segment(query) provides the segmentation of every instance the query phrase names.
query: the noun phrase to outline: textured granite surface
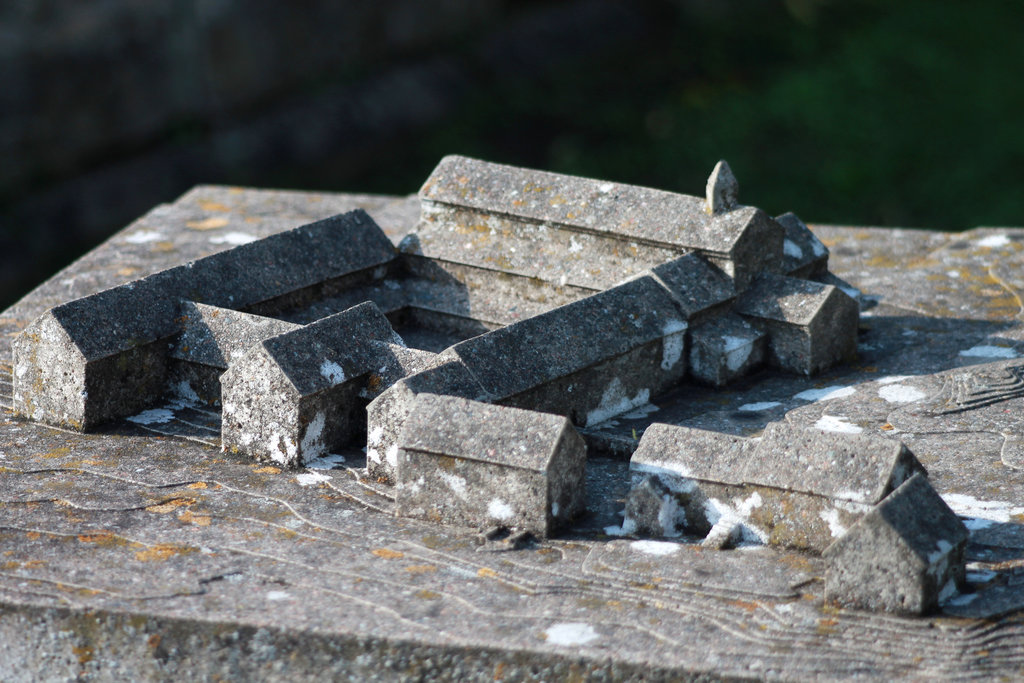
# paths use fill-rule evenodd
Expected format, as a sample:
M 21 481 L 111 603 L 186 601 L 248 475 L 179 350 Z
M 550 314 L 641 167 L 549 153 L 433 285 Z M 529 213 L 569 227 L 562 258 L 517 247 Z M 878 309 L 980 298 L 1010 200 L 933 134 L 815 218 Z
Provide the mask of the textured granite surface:
M 810 379 L 764 371 L 724 391 L 688 385 L 621 418 L 584 430 L 591 449 L 586 476 L 587 514 L 562 536 L 513 548 L 478 542 L 477 531 L 394 517 L 391 489 L 361 477 L 364 453 L 350 450 L 324 457 L 302 472 L 287 472 L 219 450 L 219 415 L 174 406 L 84 435 L 15 420 L 6 406 L 0 413 L 0 676 L 6 680 L 229 678 L 296 679 L 333 676 L 497 680 L 734 677 L 835 678 L 1019 677 L 1024 674 L 1024 446 L 1020 435 L 1024 393 L 1024 229 L 983 229 L 960 233 L 811 226 L 831 251 L 831 269 L 864 293 L 857 360 Z M 824 563 L 812 556 L 762 546 L 715 552 L 691 544 L 618 537 L 629 479 L 626 462 L 644 428 L 654 420 L 752 437 L 773 421 L 902 439 L 928 470 L 930 482 L 968 526 L 967 589 L 929 617 L 904 618 L 840 608 L 823 601 Z M 198 187 L 171 205 L 158 207 L 0 315 L 0 401 L 9 406 L 11 337 L 50 306 L 269 234 L 356 207 L 365 208 L 397 244 L 419 214 L 415 199 Z

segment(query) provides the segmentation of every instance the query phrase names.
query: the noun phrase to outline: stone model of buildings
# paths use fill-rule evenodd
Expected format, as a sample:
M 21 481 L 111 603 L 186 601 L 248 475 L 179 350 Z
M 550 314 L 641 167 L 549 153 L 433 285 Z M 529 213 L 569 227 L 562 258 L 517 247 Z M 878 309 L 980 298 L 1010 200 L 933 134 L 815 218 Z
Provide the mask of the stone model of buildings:
M 773 219 L 757 208 L 737 204 L 738 184 L 724 161 L 714 168 L 704 198 L 447 156 L 420 190 L 421 221 L 396 248 L 366 213 L 356 211 L 301 227 L 52 308 L 24 329 L 14 343 L 14 410 L 29 419 L 80 431 L 135 414 L 169 395 L 222 407 L 222 448 L 292 468 L 365 438 L 368 477 L 394 487 L 399 511 L 458 524 L 508 523 L 547 536 L 580 510 L 583 475 L 581 441 L 574 429 L 597 425 L 687 381 L 722 386 L 765 364 L 808 376 L 855 355 L 859 307 L 827 269 L 828 250 L 793 213 Z M 778 492 L 776 536 L 820 550 L 830 521 L 816 508 L 817 521 L 786 537 L 782 507 L 805 494 L 831 501 L 837 525 L 852 524 L 918 467 L 908 452 L 861 453 L 853 447 L 851 477 L 863 473 L 871 495 L 855 500 L 840 496 L 838 479 L 811 480 L 810 491 L 771 480 L 722 475 L 721 486 L 751 485 Z M 706 527 L 722 546 L 736 540 L 735 529 L 678 498 L 684 521 L 675 512 L 661 529 Z M 648 533 L 655 526 L 639 491 L 630 502 Z M 669 477 L 644 483 L 651 500 L 676 486 Z M 740 459 L 750 446 L 729 442 Z
M 950 592 L 963 582 L 967 529 L 928 483 L 926 470 L 902 442 L 859 434 L 842 434 L 792 427 L 784 423 L 770 423 L 760 438 L 748 438 L 658 423 L 648 427 L 630 461 L 631 487 L 622 530 L 656 538 L 699 537 L 706 546 L 722 548 L 748 542 L 772 544 L 821 554 L 827 559 L 826 596 L 845 605 L 919 614 L 937 606 L 941 592 Z

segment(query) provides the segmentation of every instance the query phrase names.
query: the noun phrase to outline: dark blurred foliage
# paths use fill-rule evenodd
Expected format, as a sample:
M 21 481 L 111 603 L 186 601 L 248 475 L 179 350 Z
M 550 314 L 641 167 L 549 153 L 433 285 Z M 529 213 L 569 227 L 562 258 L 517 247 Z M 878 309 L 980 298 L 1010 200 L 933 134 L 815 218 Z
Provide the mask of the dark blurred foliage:
M 8 303 L 62 264 L 158 201 L 169 201 L 193 184 L 210 182 L 307 189 L 405 194 L 415 191 L 442 155 L 460 153 L 503 162 L 699 194 L 716 160 L 728 159 L 741 183 L 741 200 L 777 214 L 791 209 L 808 221 L 960 230 L 978 225 L 1024 225 L 1024 129 L 1021 125 L 1024 4 L 989 1 L 966 3 L 798 0 L 639 0 L 633 3 L 495 3 L 463 28 L 394 50 L 377 50 L 332 63 L 329 43 L 318 43 L 318 70 L 301 78 L 291 76 L 237 106 L 218 106 L 212 115 L 170 116 L 138 143 L 127 141 L 0 191 L 0 242 L 9 255 L 22 251 L 40 267 L 0 284 L 0 304 Z M 221 41 L 217 53 L 260 55 L 252 46 Z M 98 74 L 96 83 L 119 82 L 116 74 Z M 349 96 L 362 97 L 359 107 L 345 105 Z M 71 121 L 75 103 L 63 102 Z M 271 36 L 279 20 L 264 27 Z

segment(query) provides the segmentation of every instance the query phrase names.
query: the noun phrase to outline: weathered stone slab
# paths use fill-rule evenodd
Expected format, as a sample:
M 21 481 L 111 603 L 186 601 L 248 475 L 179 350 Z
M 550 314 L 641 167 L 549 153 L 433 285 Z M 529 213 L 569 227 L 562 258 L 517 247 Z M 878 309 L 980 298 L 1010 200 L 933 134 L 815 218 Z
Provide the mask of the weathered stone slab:
M 951 596 L 964 580 L 964 553 L 968 537 L 967 529 L 931 486 L 924 475 L 917 473 L 876 506 L 823 553 L 828 563 L 825 578 L 825 598 L 847 606 L 911 614 L 921 614 L 936 609 L 941 598 Z
M 880 500 L 913 474 L 924 470 L 901 442 L 857 435 L 839 435 L 772 422 L 759 440 L 689 428 L 659 424 L 649 426 L 630 462 L 632 485 L 624 528 L 655 536 L 685 533 L 715 536 L 711 544 L 721 548 L 743 540 L 822 552 Z
M 690 330 L 689 369 L 690 375 L 702 382 L 720 387 L 749 372 L 763 363 L 765 357 L 766 335 L 735 314 L 731 313 L 711 320 Z
M 399 476 L 396 500 L 400 514 L 439 522 L 484 527 L 496 525 L 528 531 L 545 538 L 583 510 L 586 445 L 565 417 L 481 403 L 455 397 L 420 394 L 406 423 L 399 445 Z
M 576 425 L 593 424 L 646 403 L 650 397 L 677 383 L 685 375 L 685 332 L 688 326 L 667 291 L 649 277 L 642 277 L 611 289 L 455 345 L 451 349 L 495 401 L 541 410 L 551 410 L 570 416 Z M 548 396 L 544 386 L 559 381 L 557 395 Z
M 629 185 L 501 165 L 457 156 L 450 156 L 443 159 L 419 192 L 425 213 L 435 225 L 450 225 L 452 230 L 469 222 L 465 216 L 456 218 L 456 212 L 475 211 L 479 225 L 488 217 L 499 215 L 510 218 L 509 227 L 557 225 L 566 229 L 682 251 L 697 250 L 737 279 L 740 289 L 764 269 L 777 273 L 782 251 L 783 229 L 767 215 L 754 207 L 738 207 L 734 210 L 711 215 L 706 212 L 706 199 Z
M 381 483 L 395 483 L 398 479 L 398 466 L 399 439 L 418 395 L 427 393 L 459 397 L 483 401 L 488 395 L 467 368 L 450 351 L 437 355 L 432 362 L 433 366 L 397 381 L 370 402 L 367 408 L 367 475 L 372 479 Z
M 856 353 L 859 307 L 857 302 L 835 287 L 801 279 L 765 274 L 737 299 L 735 310 L 765 327 L 769 335 L 769 359 L 773 364 L 790 371 L 808 375 L 814 374 L 841 361 L 852 359 Z
M 224 448 L 243 452 L 255 458 L 294 467 L 343 445 L 358 433 L 365 401 L 359 395 L 371 384 L 384 382 L 388 355 L 394 356 L 387 344 L 401 344 L 386 318 L 372 303 L 368 302 L 300 328 L 265 340 L 253 346 L 232 363 L 221 379 L 223 408 L 222 443 Z
M 790 277 L 811 278 L 827 272 L 829 252 L 827 248 L 798 216 L 790 211 L 774 218 L 784 229 L 782 272 Z
M 177 304 L 183 299 L 237 310 L 282 297 L 330 280 L 374 271 L 394 260 L 395 252 L 389 240 L 363 211 L 354 211 L 253 242 L 52 308 L 27 327 L 15 342 L 15 411 L 32 419 L 75 429 L 88 429 L 109 419 L 138 412 L 162 393 L 166 377 L 167 340 L 182 330 Z

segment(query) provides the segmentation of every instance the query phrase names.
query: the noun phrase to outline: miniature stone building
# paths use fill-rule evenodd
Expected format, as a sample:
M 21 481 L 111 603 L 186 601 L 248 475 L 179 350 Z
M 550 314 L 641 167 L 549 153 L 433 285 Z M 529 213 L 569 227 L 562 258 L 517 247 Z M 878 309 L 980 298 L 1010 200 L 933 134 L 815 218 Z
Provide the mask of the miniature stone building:
M 33 420 L 80 430 L 141 411 L 168 392 L 223 405 L 222 447 L 293 466 L 362 437 L 365 408 L 369 475 L 383 481 L 396 480 L 398 439 L 413 396 L 426 391 L 563 414 L 585 427 L 630 410 L 688 378 L 721 386 L 767 360 L 807 375 L 850 356 L 855 348 L 858 304 L 834 286 L 800 278 L 827 279 L 827 251 L 795 216 L 777 222 L 757 209 L 736 204 L 737 185 L 726 164 L 715 168 L 706 199 L 632 186 L 503 166 L 460 157 L 446 157 L 421 189 L 422 221 L 396 250 L 367 214 L 358 211 L 288 231 L 53 308 L 23 330 L 14 345 L 14 409 Z M 418 348 L 406 348 L 394 328 L 411 330 Z
M 845 534 L 824 551 L 828 564 L 825 581 L 826 599 L 859 608 L 921 615 L 936 608 L 941 598 L 953 594 L 964 581 L 964 552 L 968 537 L 967 529 L 919 472 L 913 476 L 864 516 Z
M 705 546 L 722 548 L 744 542 L 765 543 L 821 552 L 827 561 L 826 598 L 849 606 L 917 614 L 936 607 L 941 595 L 952 594 L 963 579 L 966 529 L 929 484 L 923 467 L 901 442 L 861 435 L 841 435 L 771 423 L 760 438 L 748 438 L 664 424 L 649 426 L 629 464 L 632 480 L 622 529 L 625 533 L 670 538 L 686 535 L 703 537 Z
M 542 538 L 550 535 L 584 509 L 585 444 L 567 419 L 557 415 L 481 403 L 455 397 L 421 394 L 417 399 L 399 443 L 399 478 L 396 498 L 401 515 L 478 527 L 497 525 L 529 531 Z
M 759 542 L 821 552 L 915 472 L 925 472 L 923 467 L 904 444 L 889 439 L 794 428 L 784 423 L 770 423 L 759 440 L 690 428 L 656 423 L 647 428 L 629 464 L 633 481 L 625 523 L 630 527 L 651 536 L 706 535 L 715 525 L 722 525 L 735 541 L 745 538 Z M 652 497 L 652 488 L 660 486 L 671 496 Z M 678 510 L 673 517 L 665 510 Z

